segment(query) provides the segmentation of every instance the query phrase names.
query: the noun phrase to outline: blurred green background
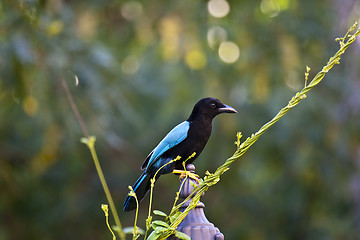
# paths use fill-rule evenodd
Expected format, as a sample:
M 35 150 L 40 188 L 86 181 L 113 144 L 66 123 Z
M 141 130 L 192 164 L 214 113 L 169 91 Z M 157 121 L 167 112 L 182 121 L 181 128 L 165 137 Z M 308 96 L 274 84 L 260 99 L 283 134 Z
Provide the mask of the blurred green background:
M 256 131 L 276 114 L 304 84 L 305 65 L 311 66 L 311 79 L 335 52 L 339 46 L 334 39 L 343 35 L 360 16 L 360 2 L 356 0 L 223 0 L 201 1 L 185 0 L 118 1 L 100 0 L 80 1 L 58 0 L 1 0 L 0 6 L 0 239 L 52 239 L 111 239 L 100 205 L 107 202 L 88 149 L 79 140 L 83 134 L 68 102 L 61 84 L 61 78 L 67 82 L 90 133 L 97 137 L 96 147 L 104 172 L 124 226 L 133 225 L 134 213 L 121 212 L 128 185 L 132 185 L 141 172 L 139 168 L 146 156 L 171 128 L 188 117 L 195 102 L 207 95 L 218 98 L 240 111 L 238 115 L 221 115 L 214 120 L 213 133 L 206 148 L 196 162 L 197 173 L 203 176 L 206 170 L 213 171 L 235 152 L 234 140 L 237 131 L 242 131 L 244 138 Z M 206 216 L 225 234 L 226 239 L 260 240 L 265 239 L 360 239 L 360 43 L 358 39 L 344 55 L 340 65 L 335 66 L 320 85 L 313 89 L 303 101 L 259 140 L 203 198 Z M 165 175 L 156 183 L 154 208 L 169 212 L 178 186 L 178 178 L 172 175 Z M 143 228 L 148 204 L 148 198 L 141 203 L 139 226 Z M 80 79 L 76 87 L 74 75 Z

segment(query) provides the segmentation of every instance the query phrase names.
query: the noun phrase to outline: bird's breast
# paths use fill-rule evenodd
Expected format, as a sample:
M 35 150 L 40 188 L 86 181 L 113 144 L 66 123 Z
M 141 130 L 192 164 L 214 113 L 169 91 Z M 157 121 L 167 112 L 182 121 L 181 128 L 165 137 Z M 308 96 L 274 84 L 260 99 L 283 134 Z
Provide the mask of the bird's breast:
M 190 126 L 187 137 L 180 143 L 174 147 L 165 152 L 162 156 L 163 159 L 174 159 L 178 156 L 181 156 L 181 160 L 167 167 L 170 168 L 183 169 L 182 162 L 188 159 L 189 156 L 196 152 L 195 156 L 188 160 L 187 163 L 192 163 L 200 154 L 204 148 L 210 136 L 211 132 L 211 124 L 203 124 L 195 123 L 190 122 Z M 168 173 L 165 169 L 164 172 Z
M 188 135 L 188 140 L 190 147 L 193 151 L 192 153 L 195 152 L 197 157 L 201 152 L 205 146 L 211 134 L 212 127 L 211 124 L 212 123 L 208 124 L 191 123 Z

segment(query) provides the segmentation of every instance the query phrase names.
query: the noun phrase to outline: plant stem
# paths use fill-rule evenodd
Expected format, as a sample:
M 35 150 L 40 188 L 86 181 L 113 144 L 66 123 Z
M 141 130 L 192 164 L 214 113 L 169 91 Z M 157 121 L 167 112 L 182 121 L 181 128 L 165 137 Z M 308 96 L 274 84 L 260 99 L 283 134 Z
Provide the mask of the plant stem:
M 103 203 L 101 207 L 104 212 L 106 220 L 106 224 L 113 237 L 113 240 L 116 240 L 116 237 L 109 223 L 108 216 L 109 216 L 108 211 L 108 205 L 104 204 Z
M 121 240 L 126 240 L 125 234 L 124 234 L 120 220 L 116 210 L 115 205 L 112 198 L 99 162 L 95 149 L 94 144 L 95 146 L 95 137 L 89 135 L 85 124 L 78 110 L 74 100 L 67 84 L 65 80 L 61 77 L 61 82 L 71 107 L 78 121 L 85 136 L 81 141 L 86 144 L 90 150 L 97 172 L 109 203 L 111 211 L 113 215 L 116 225 L 118 229 L 118 234 Z
M 119 217 L 117 213 L 116 208 L 109 189 L 106 181 L 100 164 L 96 153 L 94 145 L 95 145 L 95 137 L 91 136 L 88 139 L 87 143 L 86 143 L 90 150 L 99 178 L 105 193 L 107 199 L 109 203 L 110 208 L 114 218 L 116 226 L 118 227 L 118 233 L 121 240 L 125 240 L 125 234 L 123 233 L 121 223 Z
M 137 239 L 138 238 L 137 229 L 138 231 L 137 222 L 138 217 L 139 203 L 135 193 L 134 196 L 135 194 L 134 198 L 135 197 L 137 207 L 136 208 L 135 219 L 134 223 L 133 236 L 133 240 Z
M 291 109 L 297 105 L 302 99 L 306 98 L 306 93 L 315 86 L 321 82 L 325 75 L 334 65 L 339 63 L 341 56 L 350 45 L 350 44 L 354 42 L 356 38 L 360 33 L 360 28 L 352 35 L 349 33 L 354 30 L 357 24 L 356 22 L 351 29 L 347 32 L 343 38 L 336 39 L 338 40 L 341 48 L 336 52 L 334 56 L 330 58 L 326 65 L 322 69 L 312 80 L 309 84 L 305 86 L 302 90 L 294 95 L 287 105 L 278 112 L 275 117 L 264 125 L 254 134 L 249 137 L 242 143 L 231 157 L 226 160 L 224 164 L 219 167 L 213 174 L 208 173 L 203 182 L 200 183 L 186 199 L 171 210 L 170 216 L 175 214 L 185 202 L 193 198 L 189 206 L 185 209 L 183 213 L 179 215 L 178 219 L 171 224 L 170 228 L 177 228 L 177 227 L 185 217 L 190 210 L 194 209 L 202 194 L 207 191 L 209 187 L 219 182 L 220 176 L 228 170 L 230 165 L 244 154 L 259 138 L 265 132 L 281 118 Z M 241 134 L 237 133 L 237 140 L 236 145 L 240 143 Z

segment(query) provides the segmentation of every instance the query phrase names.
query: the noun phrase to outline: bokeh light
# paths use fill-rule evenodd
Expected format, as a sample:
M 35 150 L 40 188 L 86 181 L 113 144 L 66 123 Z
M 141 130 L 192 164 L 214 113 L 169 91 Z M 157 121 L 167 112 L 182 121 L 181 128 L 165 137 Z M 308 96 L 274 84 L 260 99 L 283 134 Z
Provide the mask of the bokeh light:
M 38 104 L 39 106 L 37 99 L 30 95 L 25 98 L 22 105 L 23 105 L 24 112 L 29 116 L 35 116 L 38 111 Z
M 276 0 L 262 0 L 260 4 L 260 9 L 262 13 L 270 17 L 275 17 L 279 14 L 280 10 L 280 5 L 278 1 Z
M 218 44 L 227 40 L 227 33 L 225 29 L 221 27 L 217 26 L 212 26 L 214 27 L 209 28 L 207 33 L 207 37 L 208 43 L 211 48 L 215 48 Z
M 186 54 L 185 59 L 186 63 L 190 68 L 195 70 L 203 68 L 206 66 L 206 58 L 204 54 L 199 50 L 197 49 L 195 49 L 190 51 Z
M 77 36 L 83 40 L 88 41 L 96 34 L 98 25 L 98 21 L 99 19 L 95 12 L 88 10 L 78 13 L 78 18 L 75 26 L 76 28 L 76 32 Z
M 238 46 L 235 43 L 228 41 L 224 42 L 223 41 L 220 45 L 218 53 L 221 60 L 226 63 L 233 63 L 237 61 L 240 55 L 240 50 Z
M 225 0 L 210 0 L 208 3 L 208 10 L 209 12 L 213 17 L 220 18 L 224 17 L 229 13 L 230 9 L 229 3 Z
M 142 14 L 143 10 L 142 4 L 136 1 L 130 1 L 124 3 L 121 8 L 121 13 L 124 18 L 128 20 L 134 20 L 140 16 Z
M 62 32 L 64 27 L 64 23 L 62 21 L 56 20 L 52 22 L 50 22 L 52 23 L 48 26 L 47 31 L 49 37 L 50 37 L 60 34 Z
M 175 62 L 177 62 L 181 56 L 180 55 L 180 51 L 179 47 L 180 43 L 181 25 L 181 19 L 177 17 L 171 16 L 173 17 L 166 17 L 161 20 L 160 27 L 159 31 L 160 31 L 162 50 L 162 55 L 164 59 L 169 60 Z
M 129 56 L 125 58 L 121 64 L 121 68 L 122 72 L 123 72 L 130 75 L 136 73 L 138 70 L 140 65 L 139 62 L 138 58 L 137 58 L 134 56 Z

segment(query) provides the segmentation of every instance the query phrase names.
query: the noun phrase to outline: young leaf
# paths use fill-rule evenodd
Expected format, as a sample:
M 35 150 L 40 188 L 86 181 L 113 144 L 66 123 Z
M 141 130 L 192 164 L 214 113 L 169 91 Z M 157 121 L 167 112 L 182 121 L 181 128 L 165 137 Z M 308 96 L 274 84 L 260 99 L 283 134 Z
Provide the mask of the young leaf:
M 123 232 L 126 234 L 131 234 L 133 233 L 133 229 L 135 228 L 131 227 L 125 227 L 124 229 L 123 227 Z M 138 227 L 137 232 L 138 234 L 143 235 L 145 234 L 145 231 L 143 229 L 139 228 Z M 115 226 L 113 227 L 112 227 L 115 232 L 116 230 L 116 226 Z
M 159 226 L 167 228 L 171 228 L 170 227 L 166 222 L 158 220 L 155 221 L 154 222 L 153 220 L 152 225 L 154 229 L 158 227 Z
M 153 230 L 158 233 L 162 233 L 168 231 L 169 229 L 164 227 L 158 226 Z
M 179 231 L 175 230 L 175 236 L 182 240 L 191 240 L 191 238 L 187 235 L 186 234 Z
M 124 229 L 123 227 L 123 232 L 126 234 L 132 234 L 133 230 L 133 227 L 125 227 Z
M 87 140 L 89 139 L 84 137 L 80 139 L 80 142 L 83 143 L 87 145 L 89 141 Z
M 179 211 L 174 214 L 175 215 L 170 216 L 170 222 L 173 223 L 178 217 L 181 213 L 180 211 Z
M 147 240 L 157 240 L 161 235 L 162 234 L 154 231 L 147 237 Z
M 159 210 L 155 210 L 152 212 L 156 215 L 166 217 L 168 216 L 163 212 Z

